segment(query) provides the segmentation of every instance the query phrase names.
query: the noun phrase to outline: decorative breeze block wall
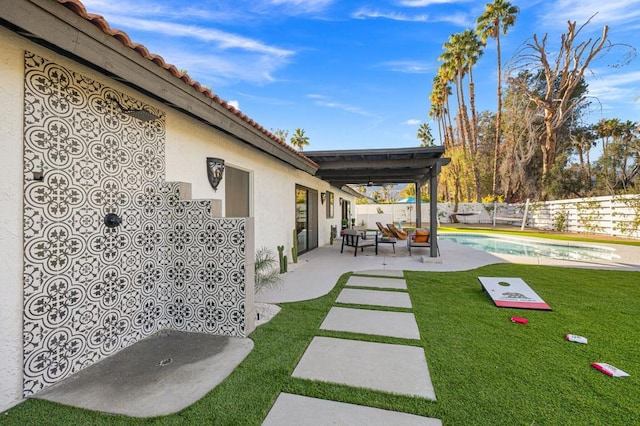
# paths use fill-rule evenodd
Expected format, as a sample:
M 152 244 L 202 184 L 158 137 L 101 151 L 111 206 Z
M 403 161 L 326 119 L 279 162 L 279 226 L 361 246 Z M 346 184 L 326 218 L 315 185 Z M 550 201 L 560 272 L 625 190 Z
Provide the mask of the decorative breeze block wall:
M 251 218 L 213 218 L 211 200 L 190 200 L 190 185 L 164 182 L 165 117 L 161 111 L 36 55 L 25 52 L 24 157 L 24 397 L 28 396 L 133 343 L 162 329 L 169 329 L 245 337 L 253 325 L 245 319 L 245 305 L 248 296 L 246 282 L 253 282 L 253 223 Z M 123 109 L 145 109 L 160 118 L 145 123 L 123 113 Z M 107 213 L 115 213 L 122 217 L 122 224 L 114 228 L 107 228 L 103 221 Z

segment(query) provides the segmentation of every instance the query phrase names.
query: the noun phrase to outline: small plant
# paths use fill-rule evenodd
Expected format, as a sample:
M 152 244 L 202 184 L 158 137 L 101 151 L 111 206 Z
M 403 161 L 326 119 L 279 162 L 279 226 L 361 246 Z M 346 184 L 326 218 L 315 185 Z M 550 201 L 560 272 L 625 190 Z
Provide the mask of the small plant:
M 284 256 L 284 246 L 282 245 L 277 246 L 277 247 L 279 254 L 279 258 L 280 274 L 284 274 L 287 270 L 286 263 L 286 256 Z
M 483 204 L 484 209 L 485 209 L 490 216 L 492 216 L 492 214 L 495 208 L 495 204 L 491 203 L 485 203 L 487 204 Z
M 593 233 L 601 232 L 605 229 L 599 224 L 603 217 L 600 202 L 592 200 L 593 201 L 587 201 L 577 204 L 578 219 L 586 231 Z
M 282 280 L 279 276 L 278 270 L 276 267 L 276 261 L 274 253 L 266 247 L 260 247 L 256 253 L 255 258 L 254 273 L 255 271 L 255 292 L 257 293 L 266 288 L 272 288 L 280 286 L 282 284 Z
M 330 228 L 330 243 L 332 246 L 334 241 L 337 236 L 337 226 L 333 225 L 331 225 Z
M 297 263 L 297 258 L 298 244 L 297 246 L 298 240 L 298 235 L 296 230 L 294 228 L 293 233 L 293 245 L 291 250 L 292 254 L 292 259 L 293 263 Z
M 568 221 L 569 213 L 565 210 L 564 210 L 557 212 L 554 216 L 555 231 L 562 232 L 566 230 L 568 226 Z
M 634 197 L 630 198 L 621 196 L 615 196 L 613 201 L 622 203 L 625 208 L 631 213 L 624 216 L 631 217 L 625 221 L 623 217 L 615 223 L 614 229 L 629 236 L 632 235 L 640 230 L 640 198 Z M 613 216 L 622 216 L 622 214 L 614 213 Z

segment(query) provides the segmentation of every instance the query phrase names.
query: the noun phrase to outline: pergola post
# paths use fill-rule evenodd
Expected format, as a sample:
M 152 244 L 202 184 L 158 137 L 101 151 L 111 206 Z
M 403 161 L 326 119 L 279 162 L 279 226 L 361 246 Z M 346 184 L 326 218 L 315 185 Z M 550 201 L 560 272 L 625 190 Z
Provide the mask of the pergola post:
M 440 171 L 440 164 L 438 163 L 431 167 L 429 183 L 430 205 L 430 242 L 431 240 L 430 249 L 430 257 L 437 257 L 438 255 L 437 223 L 437 177 Z
M 421 207 L 421 182 L 415 182 L 416 194 L 416 201 L 415 199 L 416 207 L 416 228 L 420 228 L 422 226 Z

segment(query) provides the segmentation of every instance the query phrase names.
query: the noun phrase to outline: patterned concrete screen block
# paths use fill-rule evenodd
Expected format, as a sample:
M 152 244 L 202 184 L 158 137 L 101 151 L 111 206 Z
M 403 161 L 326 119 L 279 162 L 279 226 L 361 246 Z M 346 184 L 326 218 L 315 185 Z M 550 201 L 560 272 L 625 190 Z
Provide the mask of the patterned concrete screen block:
M 489 294 L 496 306 L 500 307 L 541 310 L 552 310 L 550 306 L 539 296 L 520 278 L 479 277 L 478 278 L 484 290 Z
M 405 395 L 421 397 L 434 400 L 436 399 L 423 348 L 419 347 L 320 337 L 314 337 L 292 375 L 294 377 L 336 383 Z
M 24 152 L 24 395 L 28 396 L 109 355 L 161 329 L 170 329 L 245 337 L 247 330 L 245 314 L 247 256 L 253 257 L 244 235 L 254 224 L 248 219 L 212 218 L 212 201 L 184 199 L 190 196 L 190 185 L 164 182 L 165 115 L 151 106 L 33 54 L 25 52 Z M 142 121 L 123 113 L 123 109 L 140 109 L 151 112 L 157 119 Z M 122 223 L 109 228 L 104 220 L 108 214 L 116 215 Z
M 341 292 L 336 300 L 337 303 L 353 304 L 357 304 L 377 306 L 397 307 L 402 308 L 411 308 L 412 306 L 408 293 L 402 292 L 388 291 L 368 290 L 344 288 Z

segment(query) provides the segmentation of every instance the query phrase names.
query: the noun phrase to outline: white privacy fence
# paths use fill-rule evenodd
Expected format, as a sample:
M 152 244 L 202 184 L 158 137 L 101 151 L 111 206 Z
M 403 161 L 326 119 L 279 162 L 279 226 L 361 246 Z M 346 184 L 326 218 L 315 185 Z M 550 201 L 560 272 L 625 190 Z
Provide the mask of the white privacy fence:
M 530 202 L 527 213 L 526 226 L 540 229 L 582 233 L 602 234 L 635 238 L 640 238 L 640 195 L 622 195 L 539 202 Z M 438 223 L 451 223 L 454 219 L 463 223 L 490 224 L 506 224 L 521 225 L 525 210 L 525 203 L 459 203 L 457 213 L 453 213 L 454 207 L 453 203 L 438 203 Z M 356 222 L 371 228 L 376 228 L 375 222 L 413 224 L 416 220 L 415 204 L 356 204 Z M 430 203 L 422 203 L 422 224 L 428 223 L 430 216 Z

